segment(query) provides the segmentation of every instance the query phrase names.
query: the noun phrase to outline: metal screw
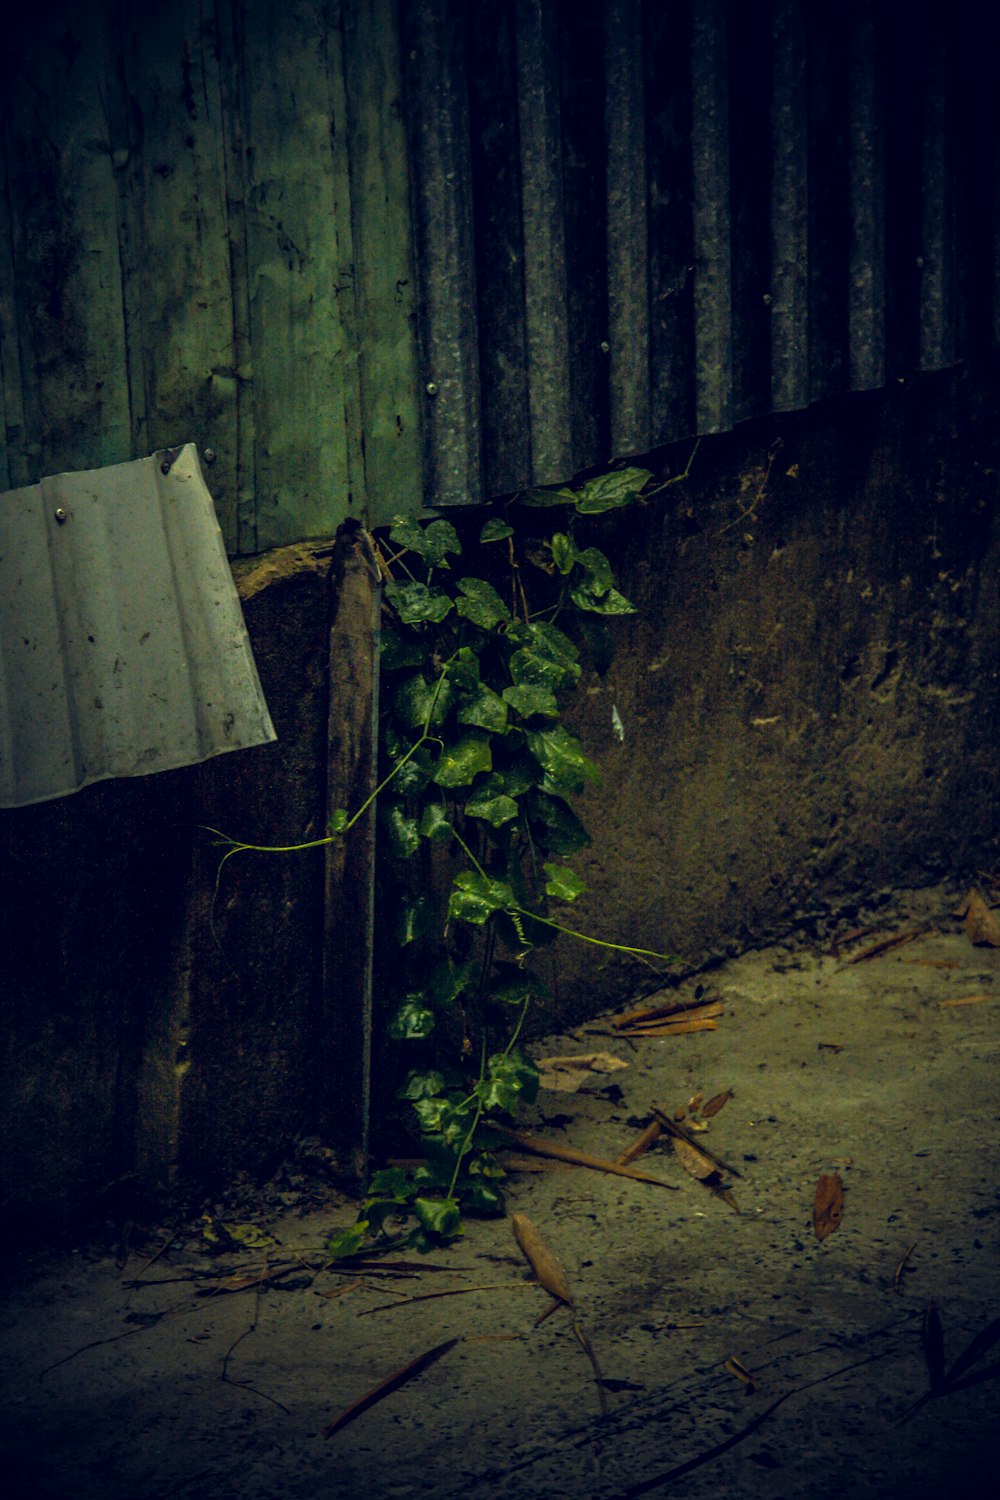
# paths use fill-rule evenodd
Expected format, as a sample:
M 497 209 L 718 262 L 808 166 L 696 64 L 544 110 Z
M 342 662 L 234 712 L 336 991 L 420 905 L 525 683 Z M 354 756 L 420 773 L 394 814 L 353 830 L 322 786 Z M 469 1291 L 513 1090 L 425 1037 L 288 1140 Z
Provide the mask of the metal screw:
M 171 468 L 171 463 L 165 459 L 160 465 L 162 475 L 169 475 Z
M 432 381 L 427 383 L 425 387 L 427 395 L 433 397 L 437 395 L 438 391 L 438 385 Z
M 68 516 L 66 512 L 62 507 L 57 507 L 54 512 L 54 516 L 57 524 L 63 525 L 68 521 Z
M 216 453 L 214 449 L 210 447 L 206 447 L 203 451 L 203 456 L 206 464 L 210 465 L 214 464 L 216 457 Z
M 600 342 L 600 353 L 607 355 L 610 351 L 610 346 L 609 342 L 605 340 Z

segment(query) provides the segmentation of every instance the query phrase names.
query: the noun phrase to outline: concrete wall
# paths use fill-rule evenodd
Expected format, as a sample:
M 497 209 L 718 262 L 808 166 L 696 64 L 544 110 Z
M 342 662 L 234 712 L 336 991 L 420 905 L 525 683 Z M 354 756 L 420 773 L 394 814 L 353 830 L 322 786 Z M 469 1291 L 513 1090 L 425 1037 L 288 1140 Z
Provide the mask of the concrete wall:
M 596 936 L 677 952 L 693 967 L 814 923 L 887 887 L 997 864 L 1000 796 L 1000 536 L 996 522 L 1000 447 L 1000 370 L 952 372 L 751 425 L 703 443 L 691 479 L 601 530 L 639 615 L 615 625 L 621 648 L 604 676 L 588 669 L 576 716 L 588 750 L 602 765 L 605 787 L 582 800 L 595 845 L 578 863 L 593 888 L 574 914 Z M 288 843 L 320 832 L 326 807 L 328 559 L 303 546 L 238 566 L 248 625 L 280 741 L 191 770 L 90 788 L 60 802 L 1 814 L 3 1051 L 0 1067 L 0 1185 L 6 1213 L 34 1226 L 65 1221 L 123 1185 L 204 1184 L 265 1167 L 301 1132 L 331 1132 L 356 1109 L 350 1068 L 331 1089 L 331 1058 L 357 1000 L 351 985 L 323 984 L 323 855 L 239 857 L 227 866 L 210 921 L 217 853 L 197 828 L 206 823 L 257 843 Z M 572 1022 L 656 979 L 647 968 L 562 941 L 547 960 L 557 1001 L 533 1029 Z M 348 937 L 359 928 L 354 876 L 334 917 Z M 612 732 L 613 704 L 625 729 L 623 743 Z

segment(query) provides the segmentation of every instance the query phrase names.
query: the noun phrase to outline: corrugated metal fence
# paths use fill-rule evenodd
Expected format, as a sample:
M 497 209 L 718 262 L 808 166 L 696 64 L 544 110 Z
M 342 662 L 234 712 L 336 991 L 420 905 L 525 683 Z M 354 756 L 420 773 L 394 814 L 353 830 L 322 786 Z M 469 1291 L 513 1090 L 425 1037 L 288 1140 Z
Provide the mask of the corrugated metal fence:
M 56 468 L 121 461 L 191 437 L 216 456 L 208 475 L 231 550 L 246 551 L 330 530 L 349 512 L 379 523 L 398 509 L 472 502 L 759 415 L 948 365 L 994 348 L 997 331 L 997 102 L 978 8 L 878 0 L 554 0 L 248 0 L 179 0 L 131 6 L 124 0 L 66 5 L 7 62 L 5 191 L 0 196 L 0 350 L 7 443 L 0 484 L 25 484 Z

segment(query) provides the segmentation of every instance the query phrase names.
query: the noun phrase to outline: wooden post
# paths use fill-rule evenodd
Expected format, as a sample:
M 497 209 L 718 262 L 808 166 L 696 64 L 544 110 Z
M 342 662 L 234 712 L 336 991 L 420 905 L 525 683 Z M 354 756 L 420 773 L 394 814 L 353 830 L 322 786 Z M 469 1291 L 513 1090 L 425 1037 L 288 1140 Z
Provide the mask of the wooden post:
M 366 1179 L 369 1135 L 374 922 L 376 809 L 374 803 L 344 838 L 335 839 L 326 850 L 321 1018 L 325 1059 L 322 1111 L 327 1135 L 343 1167 L 360 1182 Z M 327 819 L 341 808 L 352 815 L 371 797 L 376 785 L 378 736 L 378 674 L 381 586 L 371 536 L 351 519 L 339 529 L 330 574 L 331 593 L 328 668 L 329 696 L 327 743 Z

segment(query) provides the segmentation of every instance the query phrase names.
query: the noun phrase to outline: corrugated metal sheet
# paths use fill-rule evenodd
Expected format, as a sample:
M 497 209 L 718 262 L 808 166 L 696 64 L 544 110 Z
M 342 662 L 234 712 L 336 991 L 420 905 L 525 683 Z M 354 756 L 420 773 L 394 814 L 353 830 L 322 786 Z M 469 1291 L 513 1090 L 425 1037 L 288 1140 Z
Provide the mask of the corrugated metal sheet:
M 974 8 L 871 0 L 823 4 L 809 0 L 495 0 L 404 0 L 402 11 L 424 379 L 428 501 L 450 505 L 566 478 L 582 469 L 698 433 L 720 432 L 747 418 L 940 368 L 993 346 L 998 315 L 996 264 L 997 98 Z
M 380 525 L 395 512 L 481 500 L 747 419 L 934 369 L 994 347 L 1000 322 L 997 277 L 998 96 L 979 6 L 890 0 L 170 0 L 51 0 L 13 17 L 0 58 L 0 486 L 26 486 L 45 473 L 122 462 L 191 435 L 212 456 L 212 488 L 229 550 L 240 554 L 333 531 L 347 515 Z
M 210 495 L 203 481 L 195 448 L 190 444 L 136 462 L 94 471 L 57 475 L 36 485 L 0 494 L 0 806 L 16 806 L 53 798 L 95 781 L 174 768 L 275 739 Z

